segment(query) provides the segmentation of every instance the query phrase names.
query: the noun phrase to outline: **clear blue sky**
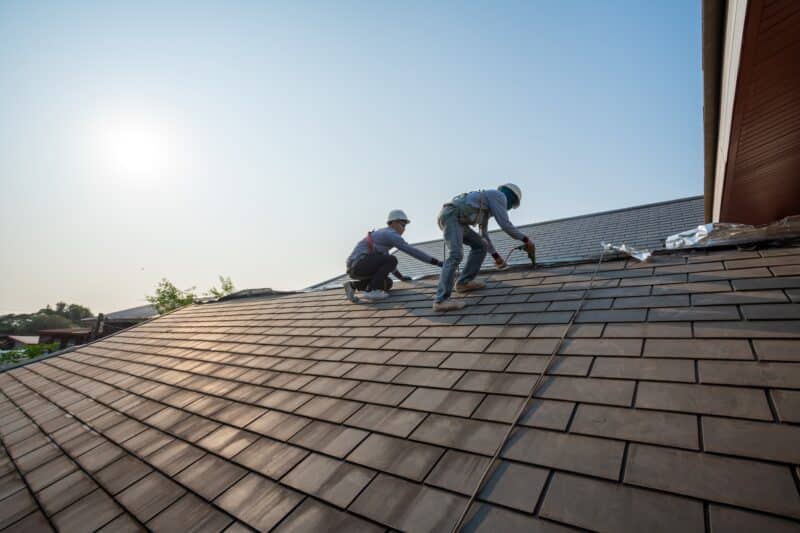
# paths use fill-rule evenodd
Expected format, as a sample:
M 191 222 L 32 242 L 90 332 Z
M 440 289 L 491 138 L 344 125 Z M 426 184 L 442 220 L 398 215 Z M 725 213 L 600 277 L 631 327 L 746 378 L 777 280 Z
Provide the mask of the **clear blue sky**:
M 300 288 L 339 274 L 352 245 L 369 229 L 382 225 L 387 210 L 403 207 L 413 220 L 405 236 L 412 242 L 438 238 L 437 207 L 457 193 L 513 180 L 523 188 L 523 204 L 511 217 L 519 224 L 702 194 L 701 14 L 699 1 L 349 2 L 37 2 L 5 0 L 0 11 L 0 312 L 27 312 L 58 300 L 84 304 L 101 313 L 140 304 L 162 276 L 183 287 L 209 288 L 219 274 L 230 275 L 238 287 Z

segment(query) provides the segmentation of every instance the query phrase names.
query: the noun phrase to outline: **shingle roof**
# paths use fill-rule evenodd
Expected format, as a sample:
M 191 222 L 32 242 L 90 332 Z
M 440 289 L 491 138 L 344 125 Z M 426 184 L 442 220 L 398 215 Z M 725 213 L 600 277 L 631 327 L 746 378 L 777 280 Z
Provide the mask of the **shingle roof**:
M 537 262 L 544 263 L 595 257 L 599 255 L 599 245 L 602 241 L 618 244 L 625 243 L 635 248 L 654 249 L 663 248 L 665 237 L 704 224 L 703 196 L 698 196 L 657 203 L 520 226 L 518 228 L 535 242 L 537 249 Z M 397 253 L 398 269 L 404 274 L 414 277 L 438 274 L 438 268 L 421 262 L 403 253 Z M 502 231 L 498 230 L 489 233 L 498 252 L 505 258 L 512 249 L 520 244 Z M 413 244 L 434 257 L 443 258 L 443 239 Z M 348 278 L 345 274 L 316 285 L 311 288 L 327 288 L 337 286 Z M 515 252 L 508 258 L 511 264 L 528 264 L 528 257 L 522 252 Z M 494 263 L 488 255 L 484 262 L 484 268 L 490 268 Z
M 190 529 L 308 531 L 366 530 L 448 531 L 456 521 L 520 405 L 558 343 L 582 297 L 587 297 L 540 389 L 504 447 L 466 521 L 466 531 L 566 531 L 576 527 L 604 531 L 795 531 L 800 517 L 800 248 L 753 251 L 730 250 L 660 255 L 647 265 L 625 260 L 603 264 L 588 291 L 594 264 L 582 264 L 536 271 L 522 269 L 493 275 L 489 288 L 468 298 L 472 304 L 459 313 L 435 316 L 430 309 L 432 287 L 403 286 L 386 302 L 373 305 L 350 304 L 339 290 L 191 306 L 65 354 L 0 374 L 0 527 L 117 531 L 125 528 L 182 531 Z
M 152 305 L 143 305 L 106 314 L 104 319 L 107 321 L 118 321 L 141 320 L 146 320 L 154 317 L 158 315 L 157 309 Z

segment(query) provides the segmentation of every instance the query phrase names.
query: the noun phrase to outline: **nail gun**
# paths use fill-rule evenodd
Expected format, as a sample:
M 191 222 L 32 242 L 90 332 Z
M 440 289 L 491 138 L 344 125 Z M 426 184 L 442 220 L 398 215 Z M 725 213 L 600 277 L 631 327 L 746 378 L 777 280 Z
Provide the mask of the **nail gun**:
M 535 246 L 534 244 L 529 252 L 527 248 L 524 244 L 514 248 L 514 250 L 518 250 L 526 252 L 531 262 L 533 269 L 536 265 Z

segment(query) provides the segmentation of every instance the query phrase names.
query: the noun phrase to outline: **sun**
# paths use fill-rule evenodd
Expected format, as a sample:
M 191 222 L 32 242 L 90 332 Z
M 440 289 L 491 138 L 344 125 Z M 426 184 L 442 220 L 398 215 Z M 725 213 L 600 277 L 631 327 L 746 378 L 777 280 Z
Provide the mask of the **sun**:
M 105 117 L 97 121 L 93 129 L 91 148 L 93 158 L 100 163 L 103 172 L 106 176 L 127 181 L 149 181 L 164 176 L 169 170 L 174 139 L 167 124 L 151 116 L 140 113 L 121 113 Z

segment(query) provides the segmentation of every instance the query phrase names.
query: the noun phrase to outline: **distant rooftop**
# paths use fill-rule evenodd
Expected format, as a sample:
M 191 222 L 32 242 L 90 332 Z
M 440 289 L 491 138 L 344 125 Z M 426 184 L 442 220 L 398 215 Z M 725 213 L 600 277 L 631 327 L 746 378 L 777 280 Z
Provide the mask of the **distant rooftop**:
M 158 312 L 154 306 L 150 305 L 144 305 L 105 314 L 105 321 L 120 321 L 145 320 L 157 316 Z

